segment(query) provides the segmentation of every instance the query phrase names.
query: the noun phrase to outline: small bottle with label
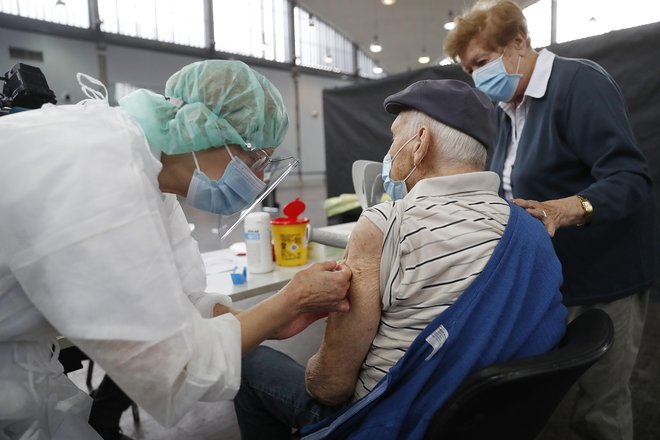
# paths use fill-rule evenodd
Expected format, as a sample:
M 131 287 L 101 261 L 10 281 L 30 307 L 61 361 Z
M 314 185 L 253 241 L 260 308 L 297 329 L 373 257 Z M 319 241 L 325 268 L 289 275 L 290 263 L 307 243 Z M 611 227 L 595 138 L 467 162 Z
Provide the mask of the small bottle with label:
M 247 215 L 244 221 L 244 239 L 246 244 L 247 260 L 247 266 L 248 272 L 257 274 L 271 272 L 273 269 L 272 250 L 270 216 L 265 212 L 255 212 Z

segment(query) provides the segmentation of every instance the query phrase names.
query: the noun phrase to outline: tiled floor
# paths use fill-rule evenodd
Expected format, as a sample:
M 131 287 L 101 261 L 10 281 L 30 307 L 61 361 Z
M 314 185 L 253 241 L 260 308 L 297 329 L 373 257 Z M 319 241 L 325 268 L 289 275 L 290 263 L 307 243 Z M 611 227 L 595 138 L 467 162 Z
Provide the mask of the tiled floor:
M 649 307 L 647 323 L 637 365 L 632 380 L 636 440 L 660 440 L 660 353 L 660 308 L 660 291 L 656 290 L 652 295 Z M 232 440 L 240 438 L 231 401 L 216 403 L 198 403 L 174 428 L 164 429 L 142 410 L 140 426 L 135 426 L 129 410 L 122 416 L 121 425 L 125 434 L 137 439 L 162 440 Z M 299 196 L 307 205 L 304 215 L 310 218 L 312 226 L 323 226 L 327 224 L 323 203 L 326 197 L 325 184 L 302 184 L 295 181 L 277 190 L 277 200 L 283 205 Z M 218 218 L 186 206 L 184 201 L 183 206 L 189 221 L 195 225 L 193 234 L 198 241 L 202 252 L 218 249 L 241 239 L 243 230 L 239 228 L 222 244 L 215 232 L 218 226 Z M 279 341 L 268 343 L 290 355 L 299 362 L 304 363 L 315 351 L 323 331 L 323 322 L 317 322 L 303 333 L 287 341 Z M 569 438 L 564 430 L 563 418 L 554 418 L 542 436 L 542 440 L 564 440 Z M 73 380 L 85 390 L 84 370 L 69 374 Z M 246 308 L 267 296 L 264 295 L 235 303 L 238 308 Z M 95 368 L 94 383 L 98 384 L 103 372 Z

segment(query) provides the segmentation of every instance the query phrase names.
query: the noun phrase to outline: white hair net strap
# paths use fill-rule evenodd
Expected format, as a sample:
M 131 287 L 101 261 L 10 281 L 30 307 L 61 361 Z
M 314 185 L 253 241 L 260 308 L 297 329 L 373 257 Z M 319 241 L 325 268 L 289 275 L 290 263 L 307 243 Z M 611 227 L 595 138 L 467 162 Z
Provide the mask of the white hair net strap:
M 227 144 L 237 144 L 245 148 L 248 142 L 257 149 L 280 146 L 288 127 L 288 117 L 279 91 L 264 77 L 240 61 L 208 60 L 187 65 L 166 82 L 165 94 L 172 99 L 141 89 L 131 93 L 119 101 L 120 106 L 134 117 L 142 127 L 151 145 L 167 154 L 179 154 Z

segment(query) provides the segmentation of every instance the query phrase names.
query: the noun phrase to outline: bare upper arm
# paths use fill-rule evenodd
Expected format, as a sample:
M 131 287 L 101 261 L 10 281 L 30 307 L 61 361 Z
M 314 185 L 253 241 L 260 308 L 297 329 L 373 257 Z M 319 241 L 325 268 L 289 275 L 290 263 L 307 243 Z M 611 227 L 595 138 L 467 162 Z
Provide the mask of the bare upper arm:
M 361 365 L 375 336 L 380 320 L 381 305 L 379 279 L 383 234 L 381 230 L 365 217 L 360 217 L 350 237 L 345 257 L 346 263 L 353 273 L 348 296 L 351 306 L 349 313 L 334 313 L 329 316 L 325 333 L 320 349 L 308 363 L 306 378 L 308 390 L 316 399 L 329 404 L 338 404 L 346 400 L 352 394 Z

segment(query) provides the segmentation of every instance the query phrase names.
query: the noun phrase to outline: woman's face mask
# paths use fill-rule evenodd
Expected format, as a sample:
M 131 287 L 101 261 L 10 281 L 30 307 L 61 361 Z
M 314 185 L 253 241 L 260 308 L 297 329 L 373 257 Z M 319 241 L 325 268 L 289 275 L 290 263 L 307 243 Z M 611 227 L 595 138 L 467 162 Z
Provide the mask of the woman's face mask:
M 417 166 L 413 166 L 413 168 L 403 180 L 399 181 L 392 180 L 390 176 L 391 169 L 393 160 L 396 158 L 406 145 L 416 138 L 416 134 L 403 144 L 403 145 L 395 154 L 392 158 L 388 152 L 383 159 L 382 177 L 384 184 L 384 190 L 392 199 L 394 201 L 401 199 L 407 194 L 407 189 L 405 182 L 415 170 Z
M 508 102 L 512 99 L 522 75 L 518 73 L 520 67 L 521 57 L 519 57 L 516 73 L 510 74 L 506 71 L 503 60 L 503 54 L 501 56 L 474 71 L 472 75 L 476 87 L 490 97 L 494 101 Z
M 187 202 L 192 206 L 205 211 L 218 214 L 229 215 L 240 211 L 250 205 L 266 187 L 266 183 L 259 179 L 243 161 L 236 156 L 232 156 L 230 149 L 225 146 L 227 152 L 232 158 L 219 180 L 212 180 L 201 171 L 194 152 L 192 153 L 196 165 L 196 169 L 191 180 L 186 198 Z

